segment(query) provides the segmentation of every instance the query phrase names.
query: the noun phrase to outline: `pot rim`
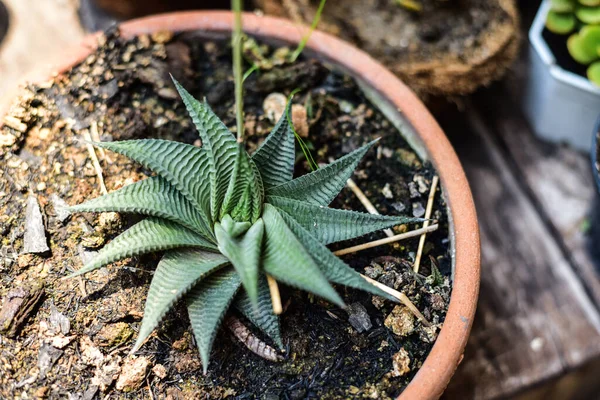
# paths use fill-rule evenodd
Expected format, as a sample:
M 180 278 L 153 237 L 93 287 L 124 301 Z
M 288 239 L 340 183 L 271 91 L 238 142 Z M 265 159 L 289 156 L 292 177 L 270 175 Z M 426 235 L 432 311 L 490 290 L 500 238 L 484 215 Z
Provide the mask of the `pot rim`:
M 544 0 L 537 11 L 534 21 L 530 29 L 528 34 L 531 45 L 544 63 L 549 69 L 552 76 L 559 81 L 595 95 L 600 95 L 600 88 L 592 83 L 586 78 L 566 70 L 559 65 L 554 55 L 548 46 L 542 35 L 545 25 L 546 16 L 551 7 L 551 0 Z
M 438 173 L 449 210 L 450 230 L 453 247 L 453 284 L 449 307 L 443 326 L 431 351 L 415 376 L 399 397 L 403 400 L 422 399 L 436 399 L 441 396 L 462 358 L 474 317 L 478 297 L 480 276 L 480 241 L 475 206 L 466 176 L 458 158 L 447 138 L 431 114 L 411 90 L 386 68 L 362 51 L 334 36 L 314 30 L 305 49 L 313 55 L 339 66 L 374 90 L 393 107 L 392 111 L 400 114 L 417 136 Z M 229 11 L 183 11 L 140 18 L 121 23 L 119 27 L 122 36 L 129 37 L 161 31 L 202 31 L 207 33 L 226 34 L 231 32 L 233 24 L 233 14 Z M 290 44 L 297 44 L 308 31 L 307 27 L 279 18 L 243 13 L 244 32 L 256 36 Z M 55 74 L 63 73 L 84 60 L 97 46 L 99 33 L 88 35 L 78 46 L 69 50 L 57 65 L 28 76 L 29 81 L 38 82 L 47 81 L 53 70 Z

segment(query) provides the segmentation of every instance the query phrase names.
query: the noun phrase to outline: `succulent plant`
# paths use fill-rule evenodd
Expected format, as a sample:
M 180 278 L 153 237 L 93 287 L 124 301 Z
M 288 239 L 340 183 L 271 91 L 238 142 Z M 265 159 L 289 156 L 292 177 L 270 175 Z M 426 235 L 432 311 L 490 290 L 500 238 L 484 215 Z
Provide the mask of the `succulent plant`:
M 562 35 L 571 34 L 567 41 L 567 48 L 572 58 L 579 63 L 584 65 L 588 65 L 587 76 L 590 81 L 600 86 L 600 0 L 551 0 L 551 7 L 546 19 L 546 25 L 547 29 L 554 33 Z
M 285 113 L 255 153 L 249 157 L 243 140 L 236 139 L 205 102 L 199 102 L 175 81 L 176 86 L 200 135 L 202 146 L 198 147 L 173 141 L 150 139 L 94 143 L 98 147 L 125 155 L 153 171 L 156 175 L 79 205 L 70 207 L 70 212 L 120 212 L 141 214 L 148 216 L 118 236 L 101 249 L 95 258 L 71 276 L 83 275 L 120 259 L 151 252 L 164 251 L 150 284 L 143 319 L 133 351 L 139 348 L 178 299 L 185 298 L 190 320 L 205 372 L 208 364 L 210 351 L 220 323 L 231 305 L 282 348 L 278 317 L 273 313 L 266 274 L 285 284 L 313 293 L 339 306 L 345 305 L 330 283 L 345 285 L 391 299 L 389 295 L 369 283 L 328 249 L 327 244 L 350 239 L 378 230 L 421 220 L 402 216 L 385 216 L 328 208 L 331 201 L 338 195 L 364 155 L 374 145 L 374 141 L 313 172 L 294 178 L 295 142 L 289 115 L 290 101 Z

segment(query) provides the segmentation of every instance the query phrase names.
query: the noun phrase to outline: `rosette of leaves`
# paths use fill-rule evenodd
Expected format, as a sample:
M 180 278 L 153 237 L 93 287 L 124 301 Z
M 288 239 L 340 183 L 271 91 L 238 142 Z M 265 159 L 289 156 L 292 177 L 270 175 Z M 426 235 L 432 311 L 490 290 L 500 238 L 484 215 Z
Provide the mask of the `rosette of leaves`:
M 387 294 L 369 283 L 328 249 L 327 244 L 350 239 L 378 230 L 421 220 L 399 216 L 385 216 L 328 208 L 373 142 L 366 145 L 315 171 L 294 179 L 295 140 L 288 109 L 256 152 L 251 157 L 206 103 L 197 101 L 175 81 L 176 86 L 199 133 L 202 143 L 200 148 L 179 142 L 151 139 L 95 143 L 99 147 L 125 155 L 153 171 L 156 175 L 71 208 L 70 212 L 120 212 L 141 214 L 148 216 L 112 240 L 87 264 L 71 276 L 83 275 L 120 259 L 158 251 L 165 252 L 154 273 L 147 297 L 144 314 L 134 351 L 138 349 L 173 305 L 181 298 L 185 299 L 197 346 L 206 372 L 211 348 L 220 324 L 231 305 L 282 348 L 282 342 L 278 318 L 273 312 L 266 274 L 285 284 L 313 293 L 339 306 L 345 305 L 331 283 L 344 285 L 389 298 Z
M 597 85 L 600 85 L 600 0 L 551 0 L 551 7 L 546 19 L 546 25 L 547 29 L 554 33 L 562 35 L 570 34 L 567 43 L 568 50 L 572 58 L 579 63 L 584 65 L 588 65 L 587 74 L 588 79 Z

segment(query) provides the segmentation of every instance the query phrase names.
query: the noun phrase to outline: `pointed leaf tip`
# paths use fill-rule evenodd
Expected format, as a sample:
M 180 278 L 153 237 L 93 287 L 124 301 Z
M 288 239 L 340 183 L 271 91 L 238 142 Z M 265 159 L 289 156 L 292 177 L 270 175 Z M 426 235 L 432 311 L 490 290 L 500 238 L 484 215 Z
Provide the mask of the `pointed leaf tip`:
M 163 257 L 156 268 L 147 296 L 143 318 L 134 349 L 138 349 L 161 321 L 169 310 L 182 297 L 195 285 L 207 276 L 228 264 L 227 258 L 220 254 L 194 249 L 168 251 Z
M 267 190 L 267 195 L 283 197 L 308 202 L 316 205 L 325 206 L 329 205 L 345 186 L 347 181 L 352 175 L 357 166 L 365 154 L 377 141 L 371 141 L 360 148 L 317 170 L 280 185 Z
M 262 177 L 266 189 L 280 185 L 292 180 L 295 160 L 295 143 L 293 129 L 287 116 L 291 107 L 291 99 L 287 105 L 285 111 L 271 132 L 252 156 L 252 160 L 256 163 Z
M 265 243 L 263 255 L 263 269 L 278 280 L 287 284 L 318 295 L 339 306 L 344 308 L 344 302 L 328 281 L 307 251 L 288 227 L 276 208 L 267 203 L 264 207 L 263 218 L 265 226 Z
M 222 271 L 219 271 L 198 283 L 186 296 L 186 301 L 193 332 L 200 354 L 201 359 L 203 366 L 203 371 L 207 371 L 210 357 L 210 352 L 219 327 L 241 284 L 239 276 L 233 268 L 228 268 Z

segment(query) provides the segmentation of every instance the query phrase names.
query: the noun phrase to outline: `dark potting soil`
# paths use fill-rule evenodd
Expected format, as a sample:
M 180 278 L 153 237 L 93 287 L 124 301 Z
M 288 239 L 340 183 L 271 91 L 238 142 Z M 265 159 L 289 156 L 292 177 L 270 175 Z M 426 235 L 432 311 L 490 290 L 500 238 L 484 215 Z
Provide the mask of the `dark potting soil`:
M 404 307 L 358 291 L 337 287 L 350 309 L 342 310 L 303 292 L 281 287 L 285 310 L 281 317 L 285 361 L 276 364 L 251 353 L 223 327 L 216 341 L 207 376 L 203 376 L 184 306 L 173 309 L 135 357 L 128 355 L 143 314 L 145 297 L 158 254 L 120 261 L 80 279 L 60 280 L 70 271 L 77 270 L 98 249 L 140 217 L 112 213 L 62 215 L 56 205 L 75 204 L 101 195 L 99 168 L 109 192 L 146 177 L 151 173 L 121 155 L 96 151 L 97 165 L 82 139 L 118 140 L 159 137 L 202 146 L 169 77 L 170 72 L 198 98 L 205 97 L 227 126 L 235 127 L 230 49 L 227 42 L 201 39 L 196 33 L 177 36 L 164 32 L 125 41 L 114 31 L 101 38 L 101 47 L 73 70 L 46 83 L 26 88 L 7 116 L 0 131 L 0 231 L 2 238 L 0 257 L 0 399 L 19 396 L 57 398 L 141 398 L 151 392 L 154 398 L 186 399 L 197 398 L 390 398 L 399 394 L 421 366 L 441 329 L 450 296 L 450 256 L 446 207 L 438 189 L 433 216 L 441 228 L 427 237 L 420 274 L 411 272 L 419 238 L 412 239 L 342 257 L 356 270 L 405 293 L 433 326 L 425 327 Z M 434 170 L 414 153 L 383 114 L 363 95 L 354 81 L 311 59 L 280 64 L 269 48 L 260 48 L 272 68 L 254 73 L 245 83 L 245 123 L 251 153 L 273 126 L 278 103 L 264 100 L 300 88 L 294 99 L 294 124 L 318 163 L 342 156 L 376 137 L 382 138 L 362 162 L 352 178 L 381 213 L 423 216 Z M 351 190 L 345 189 L 331 206 L 365 211 Z M 381 232 L 335 246 L 341 248 L 386 236 Z M 301 151 L 296 164 L 298 175 L 310 171 Z M 395 232 L 410 230 L 418 226 L 399 226 Z M 24 248 L 35 249 L 35 254 L 23 254 Z
M 567 43 L 568 35 L 559 35 L 551 32 L 547 29 L 542 30 L 542 37 L 548 46 L 551 52 L 554 56 L 558 65 L 565 70 L 581 76 L 587 80 L 587 66 L 581 64 L 575 61 L 570 54 L 567 47 Z

